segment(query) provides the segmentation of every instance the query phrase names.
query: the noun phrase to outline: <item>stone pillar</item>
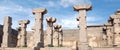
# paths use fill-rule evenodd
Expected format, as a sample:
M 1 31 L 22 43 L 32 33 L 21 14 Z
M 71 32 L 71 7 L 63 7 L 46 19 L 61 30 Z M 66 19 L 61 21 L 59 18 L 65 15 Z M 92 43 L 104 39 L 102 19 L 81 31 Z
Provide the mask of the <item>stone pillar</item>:
M 59 46 L 63 46 L 63 30 L 61 29 L 59 29 Z
M 120 47 L 120 10 L 119 10 L 115 13 L 117 14 L 111 15 L 110 19 L 111 18 L 113 20 L 113 24 L 114 34 L 114 45 L 116 45 Z
M 110 28 L 109 28 L 106 30 L 107 34 L 107 45 L 109 46 L 113 46 L 113 35 Z
M 88 44 L 87 33 L 87 29 L 86 16 L 86 11 L 91 10 L 91 5 L 76 5 L 75 7 L 74 5 L 74 10 L 79 12 L 79 16 L 77 17 L 77 21 L 79 21 L 79 45 L 78 43 L 79 47 L 79 50 L 87 50 L 88 49 L 88 45 L 87 42 Z
M 106 41 L 107 45 L 107 46 L 111 46 L 112 48 L 113 44 L 113 34 L 111 28 L 108 27 L 112 25 L 105 24 L 104 30 L 105 28 L 106 32 L 105 31 L 106 35 L 107 43 Z
M 44 39 L 43 26 L 43 15 L 47 13 L 47 10 L 44 8 L 39 8 L 37 9 L 33 9 L 32 13 L 35 15 L 35 22 L 34 33 L 33 37 L 32 46 L 31 47 L 39 48 L 44 46 Z
M 1 47 L 9 47 L 9 46 L 11 42 L 11 32 L 12 32 L 11 28 L 12 22 L 12 18 L 10 16 L 6 16 L 4 19 L 3 34 L 2 45 Z
M 53 23 L 57 22 L 56 21 L 56 18 L 51 17 L 47 17 L 46 19 L 48 27 L 47 29 L 47 33 L 45 34 L 47 34 L 46 39 L 46 45 L 44 46 L 53 46 Z
M 20 37 L 21 31 L 21 30 L 20 26 L 16 28 L 18 31 L 17 43 L 17 47 L 20 47 L 20 43 L 21 35 Z
M 53 46 L 58 47 L 56 46 L 60 46 L 59 37 L 59 30 L 61 27 L 61 25 L 55 24 L 54 27 L 53 40 Z
M 26 32 L 27 23 L 28 25 L 30 21 L 28 20 L 20 20 L 19 23 L 19 25 L 21 25 L 19 28 L 19 32 L 20 30 L 18 37 L 17 47 L 27 47 L 27 36 L 26 38 L 27 34 L 27 30 Z

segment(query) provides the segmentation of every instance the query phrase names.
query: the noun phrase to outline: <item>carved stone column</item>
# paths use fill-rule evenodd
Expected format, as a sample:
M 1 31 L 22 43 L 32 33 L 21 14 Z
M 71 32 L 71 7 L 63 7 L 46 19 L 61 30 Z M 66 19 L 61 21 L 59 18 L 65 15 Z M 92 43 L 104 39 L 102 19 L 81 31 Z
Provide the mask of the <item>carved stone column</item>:
M 79 21 L 79 45 L 78 43 L 79 47 L 79 50 L 87 50 L 88 49 L 88 45 L 87 42 L 88 44 L 87 33 L 87 29 L 86 16 L 86 11 L 91 10 L 91 5 L 75 5 L 74 8 L 74 10 L 79 12 L 79 16 L 77 17 L 77 21 Z
M 28 47 L 32 47 L 37 48 L 44 47 L 44 39 L 43 26 L 43 15 L 47 13 L 47 10 L 44 8 L 39 8 L 37 9 L 33 9 L 33 11 L 32 11 L 35 16 L 35 23 L 34 27 L 35 25 L 34 29 L 33 40 L 31 43 L 31 46 Z
M 115 13 L 117 14 L 111 15 L 110 19 L 111 18 L 113 20 L 113 24 L 114 34 L 114 45 L 116 45 L 120 47 L 120 10 L 119 10 Z
M 9 46 L 11 42 L 11 32 L 12 32 L 11 28 L 12 22 L 12 18 L 9 16 L 5 16 L 4 20 L 3 33 L 2 46 L 0 47 L 9 47 Z
M 59 30 L 61 27 L 61 25 L 55 24 L 54 27 L 53 40 L 53 46 L 60 46 L 59 37 Z
M 30 21 L 28 20 L 20 20 L 19 22 L 20 28 L 19 26 L 19 31 L 20 31 L 18 36 L 18 40 L 17 47 L 27 47 L 27 36 L 26 38 L 27 33 L 26 29 L 28 23 L 29 24 Z
M 63 30 L 61 29 L 59 29 L 59 46 L 63 46 Z
M 47 34 L 46 39 L 46 45 L 44 46 L 53 46 L 53 23 L 57 22 L 56 21 L 56 18 L 51 17 L 47 17 L 46 19 L 48 27 L 47 29 L 47 33 L 45 34 Z
M 105 24 L 104 28 L 106 32 L 105 31 L 106 35 L 106 37 L 107 43 L 106 41 L 107 45 L 107 46 L 111 46 L 112 48 L 113 44 L 113 34 L 111 28 L 108 27 L 111 26 L 108 22 L 107 24 Z

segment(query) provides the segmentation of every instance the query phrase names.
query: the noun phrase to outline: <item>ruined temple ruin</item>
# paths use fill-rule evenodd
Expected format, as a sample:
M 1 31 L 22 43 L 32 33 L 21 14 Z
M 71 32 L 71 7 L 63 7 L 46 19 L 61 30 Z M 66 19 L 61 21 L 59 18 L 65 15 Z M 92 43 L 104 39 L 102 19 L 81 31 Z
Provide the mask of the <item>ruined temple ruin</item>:
M 46 12 L 49 11 L 45 8 L 37 8 L 32 10 L 32 12 L 35 17 L 35 23 L 32 29 L 32 31 L 26 31 L 26 28 L 30 26 L 26 26 L 31 22 L 27 19 L 25 20 L 21 20 L 17 23 L 19 23 L 19 26 L 15 29 L 11 28 L 12 24 L 12 18 L 9 16 L 5 16 L 4 20 L 4 24 L 2 25 L 0 25 L 0 50 L 120 50 L 120 10 L 118 9 L 114 14 L 110 15 L 110 16 L 107 23 L 99 25 L 92 25 L 88 26 L 87 24 L 86 17 L 87 17 L 86 15 L 87 11 L 92 11 L 92 5 L 86 4 L 81 4 L 73 6 L 74 11 L 78 12 L 78 16 L 76 17 L 75 17 L 78 22 L 78 28 L 80 29 L 62 29 L 62 24 L 56 24 L 57 19 L 53 17 L 48 17 L 46 18 L 47 28 L 45 31 L 43 28 L 44 24 L 43 23 L 44 15 L 48 13 Z

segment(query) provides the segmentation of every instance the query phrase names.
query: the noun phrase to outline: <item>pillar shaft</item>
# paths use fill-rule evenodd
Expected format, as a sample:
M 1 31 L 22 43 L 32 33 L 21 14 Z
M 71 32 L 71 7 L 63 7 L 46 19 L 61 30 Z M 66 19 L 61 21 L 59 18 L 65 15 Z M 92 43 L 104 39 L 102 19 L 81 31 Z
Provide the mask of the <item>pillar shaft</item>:
M 44 36 L 43 31 L 43 18 L 42 13 L 35 13 L 35 29 L 34 36 L 35 34 L 34 38 L 35 36 L 34 42 L 35 40 L 35 46 L 39 45 L 37 44 L 39 43 L 43 44 L 44 43 L 43 36 L 44 38 L 43 34 Z
M 37 9 L 33 9 L 33 11 L 32 11 L 35 16 L 35 23 L 34 27 L 35 25 L 34 30 L 34 32 L 33 39 L 34 37 L 33 41 L 35 42 L 31 42 L 32 46 L 29 46 L 37 49 L 41 48 L 39 47 L 44 47 L 44 39 L 43 26 L 43 16 L 46 12 L 46 9 L 44 8 L 39 8 Z
M 63 32 L 61 31 L 59 31 L 59 46 L 62 46 L 63 44 Z
M 79 34 L 79 41 L 82 43 L 86 43 L 87 41 L 87 35 L 86 28 L 87 30 L 86 26 L 87 27 L 86 23 L 87 25 L 86 20 L 86 10 L 79 10 L 79 18 L 80 16 L 79 21 L 79 29 L 80 27 Z
M 19 28 L 19 32 L 20 30 L 18 37 L 18 42 L 17 47 L 27 47 L 27 38 L 26 35 L 27 35 L 26 28 L 28 23 L 29 25 L 29 20 L 20 20 L 19 23 L 21 26 Z
M 52 47 L 53 43 L 53 23 L 51 22 L 46 23 L 48 24 L 47 33 L 46 39 L 47 43 L 46 41 L 47 45 L 51 45 Z
M 107 44 L 108 46 L 112 46 L 113 44 L 113 35 L 110 29 L 111 28 L 107 28 L 106 30 L 107 34 Z
M 59 34 L 58 29 L 56 29 L 54 30 L 53 39 L 53 46 L 57 46 L 55 47 L 59 46 Z
M 46 35 L 47 33 L 46 40 L 46 45 L 44 46 L 53 46 L 53 23 L 57 22 L 56 21 L 56 18 L 50 17 L 48 17 L 46 18 L 47 24 L 48 29 L 47 27 L 47 31 Z
M 85 5 L 87 4 L 83 5 L 85 4 L 81 5 L 76 5 L 74 6 L 74 10 L 79 12 L 79 17 L 77 17 L 78 22 L 79 20 L 79 26 L 78 24 L 79 28 L 79 41 L 78 39 L 79 43 L 78 46 L 79 48 L 77 49 L 82 50 L 88 50 L 88 44 L 87 33 L 87 29 L 86 16 L 86 11 L 91 10 L 92 6 L 91 8 L 91 5 Z
M 60 38 L 59 40 L 60 36 L 59 38 L 60 33 L 59 35 L 59 30 L 61 27 L 62 26 L 57 24 L 55 25 L 54 26 L 54 31 L 53 38 L 53 42 L 54 44 L 52 45 L 57 46 L 59 47 L 60 45 Z
M 9 46 L 11 42 L 11 28 L 12 22 L 12 18 L 8 16 L 7 15 L 4 19 L 4 22 L 3 33 L 2 46 L 0 47 L 9 47 Z

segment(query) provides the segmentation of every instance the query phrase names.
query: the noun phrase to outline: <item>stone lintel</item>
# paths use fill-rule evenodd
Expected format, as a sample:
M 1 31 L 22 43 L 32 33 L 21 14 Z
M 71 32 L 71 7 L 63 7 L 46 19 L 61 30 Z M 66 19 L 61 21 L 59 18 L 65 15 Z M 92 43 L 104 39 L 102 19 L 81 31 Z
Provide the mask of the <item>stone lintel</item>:
M 38 13 L 46 14 L 47 12 L 48 11 L 44 8 L 35 8 L 37 9 L 33 9 L 32 12 L 33 14 Z
M 90 5 L 83 4 L 85 5 L 76 5 L 73 7 L 75 11 L 83 10 L 87 10 L 87 11 L 92 9 L 92 6 Z

